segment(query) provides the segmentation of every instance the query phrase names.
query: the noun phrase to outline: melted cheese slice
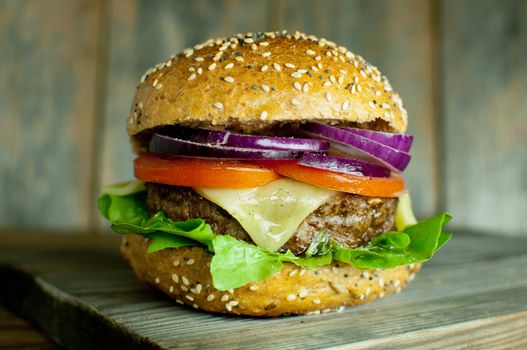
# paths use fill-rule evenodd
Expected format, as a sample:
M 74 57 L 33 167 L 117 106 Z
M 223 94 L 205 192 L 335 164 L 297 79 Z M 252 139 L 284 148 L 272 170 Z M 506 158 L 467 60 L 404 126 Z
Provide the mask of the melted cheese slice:
M 216 204 L 224 209 L 235 218 L 248 233 L 252 239 L 258 246 L 272 251 L 276 251 L 293 236 L 301 222 L 312 212 L 333 196 L 336 192 L 287 178 L 283 178 L 274 181 L 262 187 L 257 188 L 241 189 L 193 188 L 196 192 L 208 200 Z

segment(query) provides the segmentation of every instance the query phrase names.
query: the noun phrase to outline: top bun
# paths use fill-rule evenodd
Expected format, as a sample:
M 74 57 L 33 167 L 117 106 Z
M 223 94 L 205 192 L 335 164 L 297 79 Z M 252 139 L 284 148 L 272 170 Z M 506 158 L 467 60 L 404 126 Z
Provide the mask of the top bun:
M 147 71 L 138 86 L 127 126 L 130 137 L 156 127 L 175 124 L 198 127 L 211 127 L 241 129 L 258 127 L 262 125 L 309 120 L 314 121 L 365 123 L 383 121 L 387 129 L 396 132 L 405 132 L 407 125 L 407 115 L 400 98 L 392 89 L 387 79 L 381 75 L 378 69 L 345 48 L 327 40 L 297 32 L 291 34 L 285 32 L 275 32 L 239 34 L 229 38 L 212 39 L 188 49 Z

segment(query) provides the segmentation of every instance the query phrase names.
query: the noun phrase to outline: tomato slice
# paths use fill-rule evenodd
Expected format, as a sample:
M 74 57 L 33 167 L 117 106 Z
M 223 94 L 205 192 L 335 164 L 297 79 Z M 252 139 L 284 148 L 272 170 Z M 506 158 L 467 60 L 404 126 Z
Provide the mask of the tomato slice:
M 172 185 L 194 187 L 240 188 L 259 187 L 268 183 L 281 177 L 274 171 L 262 165 L 253 164 L 230 160 L 195 158 L 181 157 L 168 159 L 164 159 L 154 154 L 144 154 L 138 156 L 134 161 L 134 171 L 135 177 L 143 181 Z
M 400 176 L 394 175 L 385 178 L 377 177 L 365 177 L 345 174 L 298 165 L 295 161 L 263 161 L 259 163 L 271 168 L 280 174 L 294 179 L 322 187 L 338 191 L 357 194 L 365 196 L 384 197 L 396 197 L 404 190 L 405 186 L 404 180 Z

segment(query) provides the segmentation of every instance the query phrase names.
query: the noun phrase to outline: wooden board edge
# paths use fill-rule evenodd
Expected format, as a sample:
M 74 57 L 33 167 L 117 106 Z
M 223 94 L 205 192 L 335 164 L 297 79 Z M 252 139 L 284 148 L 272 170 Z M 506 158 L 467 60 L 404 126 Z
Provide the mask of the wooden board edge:
M 111 320 L 97 310 L 86 306 L 78 299 L 61 291 L 38 277 L 34 277 L 28 272 L 5 263 L 0 262 L 0 278 L 3 282 L 4 287 L 0 289 L 0 304 L 16 314 L 31 321 L 54 341 L 68 349 L 162 349 L 149 339 L 127 330 L 119 324 Z
M 523 333 L 527 326 L 527 311 L 522 311 L 517 313 L 504 315 L 483 319 L 469 321 L 435 328 L 429 328 L 384 338 L 368 340 L 352 344 L 354 349 L 447 349 L 465 347 L 481 349 L 507 349 L 512 348 L 516 349 L 527 348 L 527 338 L 523 337 Z M 349 348 L 347 345 L 328 348 L 332 350 L 339 350 Z

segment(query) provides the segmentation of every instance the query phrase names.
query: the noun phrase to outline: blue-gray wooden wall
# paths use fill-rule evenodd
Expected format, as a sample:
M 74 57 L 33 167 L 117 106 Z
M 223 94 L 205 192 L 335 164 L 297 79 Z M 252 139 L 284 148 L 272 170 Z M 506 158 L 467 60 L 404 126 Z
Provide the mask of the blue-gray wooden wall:
M 416 136 L 412 152 L 413 160 L 405 176 L 413 195 L 416 212 L 421 218 L 447 208 L 456 217 L 453 226 L 498 234 L 527 233 L 527 63 L 527 1 L 515 0 L 273 0 L 205 0 L 195 1 L 99 0 L 0 0 L 0 227 L 76 230 L 97 230 L 101 225 L 95 204 L 98 188 L 103 184 L 131 178 L 133 158 L 125 131 L 125 120 L 138 79 L 147 68 L 184 48 L 209 38 L 243 32 L 281 29 L 298 30 L 333 40 L 362 55 L 385 73 L 402 97 L 410 116 L 409 132 Z

